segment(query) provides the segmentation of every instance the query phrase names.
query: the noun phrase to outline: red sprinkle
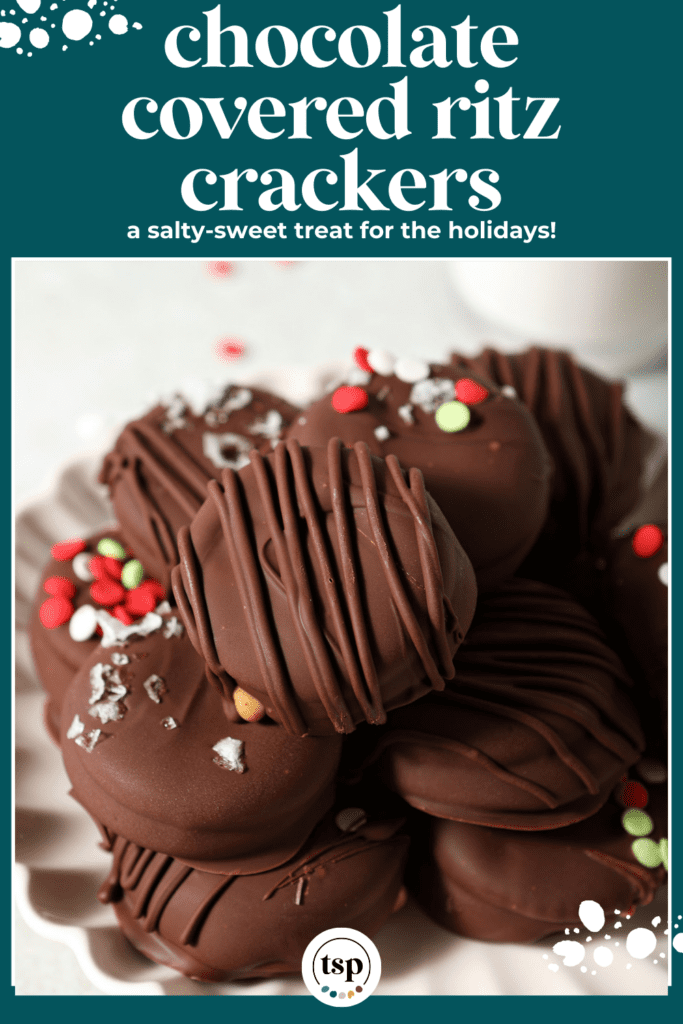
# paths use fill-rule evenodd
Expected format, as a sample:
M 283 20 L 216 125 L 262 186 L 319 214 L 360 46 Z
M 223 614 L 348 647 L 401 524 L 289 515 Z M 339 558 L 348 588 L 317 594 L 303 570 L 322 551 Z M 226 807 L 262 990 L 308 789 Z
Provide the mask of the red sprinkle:
M 88 567 L 93 576 L 98 580 L 108 580 L 112 578 L 107 566 L 107 557 L 97 554 L 92 558 L 88 564 Z
M 86 545 L 85 541 L 79 538 L 75 538 L 67 541 L 55 544 L 51 548 L 51 554 L 54 559 L 58 561 L 62 561 L 71 560 L 77 554 L 86 549 Z
M 107 607 L 118 604 L 124 600 L 126 593 L 125 589 L 120 584 L 113 580 L 101 578 L 96 580 L 90 587 L 90 592 L 92 599 Z
M 244 343 L 238 338 L 224 338 L 219 341 L 216 346 L 216 353 L 219 359 L 226 361 L 230 361 L 238 359 L 244 354 L 245 348 Z
M 72 599 L 76 593 L 76 588 L 72 581 L 64 577 L 58 576 L 51 576 L 44 581 L 44 590 L 49 594 L 56 597 L 62 597 L 68 600 Z
M 456 382 L 455 387 L 455 393 L 457 400 L 467 405 L 471 405 L 479 403 L 483 401 L 488 397 L 489 393 L 487 389 L 473 380 L 468 378 L 463 378 Z
M 134 620 L 124 606 L 119 604 L 112 609 L 112 614 L 125 625 L 131 625 Z
M 64 597 L 60 596 L 53 596 L 44 602 L 41 606 L 39 612 L 40 621 L 45 628 L 52 629 L 59 627 L 69 621 L 74 610 L 71 602 Z
M 227 277 L 234 271 L 234 263 L 227 261 L 213 261 L 208 263 L 206 268 L 208 273 L 212 276 L 219 278 Z
M 155 580 L 151 579 L 143 582 L 136 588 L 127 592 L 125 600 L 125 607 L 128 612 L 135 616 L 142 616 L 155 609 L 157 602 L 165 597 L 165 589 Z
M 663 545 L 664 537 L 660 528 L 652 524 L 646 524 L 637 529 L 632 539 L 632 547 L 635 554 L 641 558 L 648 558 L 655 554 Z
M 342 386 L 335 391 L 332 397 L 332 405 L 335 410 L 340 413 L 348 413 L 361 410 L 367 406 L 369 400 L 367 392 L 363 388 L 356 386 Z
M 105 556 L 104 561 L 105 572 L 113 579 L 120 580 L 124 563 L 120 560 L 110 556 Z
M 644 808 L 648 802 L 648 793 L 646 789 L 640 782 L 632 780 L 625 783 L 622 789 L 620 797 L 621 801 L 625 807 Z
M 359 346 L 354 349 L 353 354 L 353 358 L 357 366 L 362 370 L 369 373 L 373 373 L 374 372 L 367 360 L 369 350 Z

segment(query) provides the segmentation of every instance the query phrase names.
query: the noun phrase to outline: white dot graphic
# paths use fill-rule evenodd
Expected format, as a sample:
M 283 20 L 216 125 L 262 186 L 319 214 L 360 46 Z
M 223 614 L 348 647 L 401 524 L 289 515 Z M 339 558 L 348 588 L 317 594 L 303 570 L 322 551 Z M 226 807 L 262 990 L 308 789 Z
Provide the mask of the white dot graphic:
M 636 928 L 628 934 L 626 942 L 626 947 L 629 954 L 636 959 L 643 959 L 649 956 L 653 952 L 656 947 L 657 941 L 655 934 L 649 929 L 643 928 Z
M 13 23 L 5 22 L 0 22 L 0 47 L 9 49 L 15 46 L 19 41 L 21 37 L 21 30 L 19 26 Z
M 563 958 L 563 962 L 565 966 L 576 966 L 584 959 L 585 951 L 581 943 L 571 940 L 563 940 L 553 945 L 553 952 L 557 955 Z
M 581 921 L 588 930 L 594 932 L 600 931 L 604 927 L 605 921 L 605 915 L 603 909 L 600 904 L 595 901 L 590 900 L 586 900 L 581 902 L 578 913 Z
M 30 33 L 29 38 L 32 45 L 38 49 L 41 49 L 47 46 L 50 40 L 48 32 L 41 28 L 34 28 Z
M 611 950 L 604 946 L 598 946 L 593 951 L 593 958 L 596 964 L 601 967 L 608 967 L 613 961 L 613 954 Z
M 40 8 L 41 4 L 41 0 L 17 0 L 18 4 L 25 13 L 29 14 L 33 14 Z
M 62 27 L 62 31 L 67 38 L 76 41 L 83 39 L 90 31 L 92 27 L 92 18 L 86 11 L 75 9 L 67 12 L 63 18 Z
M 674 949 L 679 953 L 683 953 L 683 933 L 679 933 L 674 936 L 672 943 Z
M 111 18 L 108 24 L 110 31 L 116 35 L 124 35 L 128 30 L 128 22 L 126 17 L 120 14 L 114 14 Z

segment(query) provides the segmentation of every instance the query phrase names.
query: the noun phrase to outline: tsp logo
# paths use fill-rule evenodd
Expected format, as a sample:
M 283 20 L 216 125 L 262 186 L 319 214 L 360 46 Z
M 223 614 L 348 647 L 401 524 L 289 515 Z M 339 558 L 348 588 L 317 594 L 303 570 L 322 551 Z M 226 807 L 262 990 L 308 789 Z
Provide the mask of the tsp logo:
M 351 1006 L 363 1001 L 375 991 L 381 976 L 381 960 L 379 952 L 373 942 L 361 932 L 350 928 L 334 928 L 322 932 L 309 943 L 302 960 L 302 975 L 309 992 L 322 1002 L 335 1007 Z

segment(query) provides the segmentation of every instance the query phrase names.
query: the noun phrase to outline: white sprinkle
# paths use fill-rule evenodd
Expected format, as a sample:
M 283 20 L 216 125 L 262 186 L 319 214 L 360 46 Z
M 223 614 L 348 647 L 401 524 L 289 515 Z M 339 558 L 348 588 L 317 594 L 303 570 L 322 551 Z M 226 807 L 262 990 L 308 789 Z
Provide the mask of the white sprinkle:
M 96 729 L 86 734 L 80 735 L 75 739 L 75 743 L 85 750 L 88 753 L 92 752 L 101 735 L 101 729 Z
M 163 632 L 164 638 L 169 639 L 173 637 L 178 637 L 182 636 L 184 629 L 183 625 L 176 616 L 171 616 L 166 622 Z
M 397 360 L 394 368 L 394 372 L 397 378 L 402 381 L 408 383 L 416 383 L 423 380 L 429 376 L 430 370 L 429 364 L 423 360 L 414 358 L 404 357 Z
M 72 639 L 77 642 L 83 642 L 92 638 L 96 632 L 97 624 L 97 612 L 94 606 L 86 604 L 76 610 L 69 621 L 69 634 Z
M 346 384 L 350 386 L 366 386 L 372 380 L 372 374 L 355 365 L 349 371 L 346 377 Z
M 585 952 L 584 948 L 579 942 L 571 940 L 563 940 L 553 945 L 553 952 L 557 955 L 563 958 L 563 962 L 565 966 L 575 966 L 581 963 L 584 958 Z
M 139 622 L 126 626 L 103 609 L 97 611 L 97 620 L 103 632 L 103 636 L 99 644 L 104 648 L 108 648 L 112 646 L 122 646 L 130 636 L 137 635 L 146 636 L 160 628 L 163 624 L 163 620 L 160 615 L 155 612 L 148 612 Z
M 221 767 L 241 773 L 246 769 L 242 761 L 242 756 L 244 745 L 243 741 L 235 739 L 231 737 L 227 737 L 218 741 L 212 748 L 219 756 L 212 760 Z
M 508 398 L 513 399 L 517 399 L 518 396 L 515 388 L 511 385 L 504 385 L 500 390 L 501 395 Z
M 230 387 L 228 396 L 221 402 L 220 407 L 223 411 L 229 414 L 244 408 L 250 404 L 253 398 L 252 391 L 247 388 L 241 387 L 234 388 Z
M 72 569 L 77 578 L 85 582 L 90 582 L 95 579 L 89 568 L 89 564 L 93 556 L 91 552 L 81 551 L 72 559 Z
M 303 898 L 306 886 L 306 879 L 303 875 L 299 880 L 295 896 L 295 905 L 300 906 L 303 902 Z
M 167 692 L 167 687 L 163 679 L 154 673 L 142 684 L 149 697 L 155 704 L 160 704 L 162 696 Z
M 385 350 L 376 350 L 374 349 L 369 351 L 366 358 L 368 363 L 372 368 L 375 373 L 387 376 L 393 373 L 395 362 L 395 358 L 392 354 Z
M 453 400 L 455 396 L 455 386 L 453 381 L 448 378 L 431 378 L 417 382 L 411 390 L 410 401 L 413 405 L 418 405 L 427 413 L 435 412 L 437 408 L 445 402 Z
M 346 832 L 354 832 L 367 822 L 367 816 L 363 809 L 353 807 L 346 808 L 337 813 L 335 819 L 335 823 L 340 830 Z
M 203 451 L 205 456 L 219 468 L 230 468 L 236 471 L 249 464 L 248 452 L 252 449 L 253 445 L 249 440 L 241 435 L 233 433 L 216 434 L 206 432 L 203 437 Z M 228 457 L 222 453 L 225 449 L 235 451 Z
M 74 739 L 83 733 L 84 729 L 84 724 L 79 718 L 78 714 L 76 714 L 66 734 L 67 739 Z
M 170 730 L 177 728 L 178 724 L 173 717 L 167 717 L 161 720 L 161 724 L 165 729 Z
M 585 900 L 580 903 L 578 912 L 580 920 L 589 931 L 596 932 L 601 931 L 605 924 L 605 916 L 604 911 L 600 904 L 592 900 Z
M 668 562 L 659 566 L 658 572 L 658 576 L 662 584 L 668 587 L 669 583 L 669 567 Z
M 654 917 L 651 922 L 652 926 L 656 928 L 661 922 L 661 917 L 659 916 Z
M 283 428 L 283 422 L 281 414 L 275 410 L 271 410 L 267 413 L 266 417 L 256 421 L 248 429 L 251 434 L 271 439 L 278 439 Z
M 390 437 L 390 432 L 385 425 L 381 425 L 374 429 L 374 434 L 377 440 L 381 442 L 386 440 Z
M 556 972 L 560 969 L 558 964 L 550 963 L 552 964 L 548 964 L 548 969 L 552 971 L 552 972 Z
M 414 418 L 412 414 L 412 406 L 409 404 L 405 404 L 397 408 L 398 416 L 408 425 L 414 425 Z
M 163 615 L 170 613 L 172 611 L 169 601 L 165 600 L 158 604 L 155 609 L 158 614 Z
M 130 659 L 123 652 L 114 651 L 111 655 L 111 660 L 114 665 L 120 666 L 124 666 L 128 664 Z
M 167 402 L 166 414 L 164 419 L 161 424 L 161 427 L 165 432 L 170 433 L 177 429 L 181 429 L 186 427 L 185 413 L 187 412 L 187 404 L 183 396 L 176 394 Z
M 300 416 L 297 421 L 299 425 L 305 425 L 308 419 L 304 416 Z

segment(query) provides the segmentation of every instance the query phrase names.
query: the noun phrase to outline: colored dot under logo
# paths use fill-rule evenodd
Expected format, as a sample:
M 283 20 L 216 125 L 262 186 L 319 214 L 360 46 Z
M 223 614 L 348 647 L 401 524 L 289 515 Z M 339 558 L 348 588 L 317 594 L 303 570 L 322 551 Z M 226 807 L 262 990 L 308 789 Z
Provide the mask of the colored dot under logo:
M 330 990 L 329 986 L 321 986 L 321 993 L 329 993 L 329 998 L 335 998 L 344 999 L 346 998 L 351 999 L 355 997 L 356 993 L 362 993 L 364 987 L 357 985 L 354 990 L 348 989 L 350 990 L 344 991 Z

